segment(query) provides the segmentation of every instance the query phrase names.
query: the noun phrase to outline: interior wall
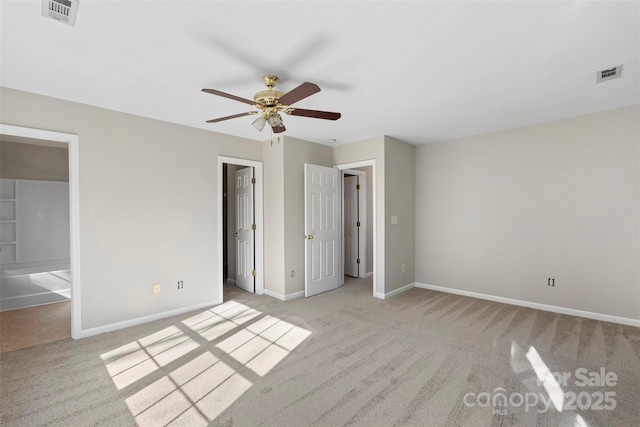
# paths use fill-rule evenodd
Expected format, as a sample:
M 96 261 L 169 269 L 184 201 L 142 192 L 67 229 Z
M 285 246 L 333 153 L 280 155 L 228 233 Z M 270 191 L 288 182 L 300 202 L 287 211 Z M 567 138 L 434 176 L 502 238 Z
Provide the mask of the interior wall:
M 640 106 L 635 106 L 591 115 L 473 137 L 420 146 L 416 150 L 416 266 L 416 281 L 426 284 L 640 320 Z M 548 278 L 555 278 L 555 287 L 547 286 Z
M 0 178 L 28 179 L 32 180 L 53 181 L 69 181 L 68 149 L 4 141 L 0 141 L 0 149 L 2 154 L 0 157 Z
M 266 141 L 262 145 L 264 176 L 264 238 L 265 242 L 264 261 L 265 294 L 274 293 L 278 295 L 285 295 L 285 225 L 284 162 L 284 144 L 275 142 Z
M 375 226 L 376 236 L 375 266 L 374 285 L 374 292 L 376 296 L 383 297 L 385 292 L 385 255 L 386 251 L 385 238 L 385 137 L 381 136 L 347 144 L 338 146 L 333 148 L 333 161 L 334 165 L 340 165 L 369 160 L 375 160 L 376 202 L 376 222 Z
M 14 270 L 24 268 L 47 270 L 47 268 L 68 269 L 70 240 L 69 231 L 69 194 L 68 187 L 69 175 L 68 148 L 38 145 L 27 139 L 23 142 L 0 140 L 0 178 L 16 180 L 16 189 L 21 189 L 16 195 L 20 200 L 13 202 L 3 202 L 3 207 L 10 205 L 17 223 L 2 225 L 3 234 L 7 233 L 14 237 L 10 241 L 19 240 L 17 244 L 3 244 L 2 260 L 0 268 Z
M 415 177 L 415 146 L 390 137 L 385 136 L 385 166 L 387 173 L 385 173 L 385 244 L 387 249 L 385 273 L 385 294 L 409 285 L 415 282 Z M 392 223 L 392 217 L 397 217 L 397 223 Z
M 328 167 L 333 167 L 333 158 L 332 147 L 285 136 L 283 141 L 284 149 L 284 162 L 285 168 L 284 173 L 285 217 L 285 293 L 289 295 L 305 291 L 305 246 L 304 189 L 304 163 Z M 295 272 L 294 277 L 291 277 L 291 271 Z
M 221 284 L 210 279 L 223 276 L 217 269 L 217 223 L 217 194 L 222 184 L 217 182 L 217 156 L 221 155 L 262 161 L 262 143 L 249 140 L 5 88 L 0 88 L 0 105 L 3 123 L 75 134 L 79 135 L 80 193 L 79 197 L 82 300 L 82 329 L 86 330 L 154 314 L 217 302 Z M 154 283 L 161 283 L 161 293 L 153 296 L 152 287 Z M 177 290 L 178 280 L 184 281 L 184 289 Z

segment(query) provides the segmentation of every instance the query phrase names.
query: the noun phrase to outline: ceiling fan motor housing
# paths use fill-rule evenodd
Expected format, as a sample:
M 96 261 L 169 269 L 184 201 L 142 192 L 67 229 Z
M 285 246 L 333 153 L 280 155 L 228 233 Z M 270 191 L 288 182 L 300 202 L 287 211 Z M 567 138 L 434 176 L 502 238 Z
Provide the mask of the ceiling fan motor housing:
M 254 101 L 259 104 L 262 104 L 268 107 L 274 107 L 277 103 L 278 99 L 284 94 L 282 92 L 274 90 L 273 89 L 279 80 L 277 76 L 273 75 L 266 75 L 262 77 L 264 83 L 268 89 L 264 91 L 257 92 L 254 96 Z
M 270 89 L 263 91 L 257 92 L 254 97 L 254 101 L 257 103 L 262 104 L 266 106 L 275 106 L 278 100 L 284 93 Z

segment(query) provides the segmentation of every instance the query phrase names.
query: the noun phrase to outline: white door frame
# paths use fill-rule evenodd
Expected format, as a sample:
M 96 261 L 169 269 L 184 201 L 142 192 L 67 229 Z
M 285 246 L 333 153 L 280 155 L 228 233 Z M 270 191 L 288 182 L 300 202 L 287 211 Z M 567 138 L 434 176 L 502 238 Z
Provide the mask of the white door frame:
M 264 246 L 263 195 L 263 166 L 261 162 L 244 159 L 222 156 L 218 156 L 218 251 L 219 291 L 218 300 L 223 303 L 223 288 L 224 284 L 223 269 L 224 256 L 223 247 L 223 196 L 222 184 L 223 180 L 223 163 L 244 166 L 253 167 L 256 180 L 256 184 L 254 189 L 255 205 L 254 203 L 256 228 L 255 235 L 255 267 L 256 271 L 255 282 L 255 294 L 264 294 Z
M 366 248 L 367 218 L 366 214 L 367 210 L 367 196 L 366 177 L 367 173 L 364 171 L 347 169 L 341 171 L 342 184 L 344 181 L 345 174 L 356 175 L 359 177 L 359 181 L 360 189 L 358 193 L 358 198 L 359 220 L 361 224 L 358 231 L 358 242 L 360 262 L 358 272 L 358 278 L 366 278 L 367 271 L 366 266 Z M 342 253 L 345 254 L 344 239 L 343 237 L 342 246 Z M 344 204 L 342 202 L 342 215 L 344 219 Z M 342 234 L 344 237 L 344 220 L 342 223 Z M 344 185 L 343 186 L 342 192 L 343 202 L 344 202 Z M 344 255 L 342 259 L 343 266 L 342 270 L 344 273 Z M 341 282 L 344 283 L 344 275 Z
M 373 247 L 373 264 L 372 268 L 373 274 L 373 279 L 372 294 L 375 298 L 377 294 L 376 289 L 384 290 L 384 287 L 382 282 L 383 278 L 379 278 L 377 274 L 377 205 L 376 200 L 377 194 L 376 171 L 376 163 L 375 159 L 371 159 L 336 165 L 335 166 L 336 168 L 342 171 L 369 166 L 373 167 L 371 172 L 372 186 L 372 216 L 371 220 L 373 225 L 372 229 L 373 231 L 372 241 Z
M 77 135 L 4 124 L 0 124 L 0 135 L 13 136 L 66 143 L 68 147 L 69 175 L 70 230 L 70 257 L 71 279 L 71 338 L 76 339 L 82 338 L 81 308 L 80 242 L 79 185 L 79 139 Z

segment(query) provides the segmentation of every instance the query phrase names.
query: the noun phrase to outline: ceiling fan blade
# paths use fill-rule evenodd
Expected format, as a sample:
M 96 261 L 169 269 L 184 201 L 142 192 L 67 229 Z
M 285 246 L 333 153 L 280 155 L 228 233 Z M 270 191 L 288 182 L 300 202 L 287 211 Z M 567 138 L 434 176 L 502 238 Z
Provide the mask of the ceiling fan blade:
M 286 129 L 284 125 L 279 125 L 281 126 L 272 126 L 273 133 L 277 133 L 276 134 L 284 132 Z
M 223 121 L 236 118 L 241 117 L 248 115 L 253 115 L 258 113 L 255 111 L 249 111 L 251 112 L 247 112 L 233 115 L 214 119 L 208 120 L 207 119 L 207 123 L 214 123 Z
M 241 102 L 251 105 L 255 105 L 259 103 L 253 101 L 233 95 L 222 92 L 217 90 L 211 89 L 202 89 L 203 92 L 209 93 Z
M 312 83 L 306 82 L 290 91 L 279 98 L 278 102 L 283 105 L 290 105 L 320 91 L 319 87 Z
M 315 110 L 300 109 L 296 108 L 291 108 L 286 111 L 287 114 L 295 116 L 299 116 L 306 117 L 323 119 L 332 120 L 336 120 L 341 117 L 341 113 L 334 112 L 330 112 Z

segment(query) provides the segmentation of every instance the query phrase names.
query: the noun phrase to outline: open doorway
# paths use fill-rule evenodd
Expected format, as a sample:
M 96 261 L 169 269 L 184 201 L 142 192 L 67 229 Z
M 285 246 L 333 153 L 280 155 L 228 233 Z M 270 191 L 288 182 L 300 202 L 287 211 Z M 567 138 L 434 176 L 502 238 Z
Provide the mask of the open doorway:
M 367 185 L 367 169 L 372 169 L 369 167 L 358 169 L 343 170 L 343 243 L 343 267 L 344 275 L 354 278 L 366 278 L 369 272 L 368 267 L 372 265 L 372 248 L 367 248 L 368 224 L 367 218 L 372 216 L 371 207 L 368 203 L 367 191 L 370 186 Z
M 263 204 L 262 163 L 248 160 L 224 157 L 220 156 L 218 160 L 220 189 L 219 194 L 219 233 L 222 237 L 219 241 L 219 268 L 221 281 L 220 285 L 219 302 L 224 301 L 224 286 L 238 286 L 246 291 L 264 294 L 263 243 Z
M 52 334 L 40 337 L 23 337 L 22 346 L 30 346 L 52 341 L 64 334 L 76 339 L 81 337 L 80 306 L 79 224 L 78 137 L 74 135 L 8 125 L 0 124 L 0 140 L 15 144 L 23 144 L 16 148 L 23 150 L 28 146 L 63 149 L 68 166 L 67 179 L 30 179 L 26 176 L 5 178 L 2 183 L 3 216 L 1 233 L 3 266 L 3 284 L 8 283 L 18 290 L 19 294 L 9 296 L 5 302 L 7 310 L 2 313 L 15 313 L 26 309 L 20 316 L 10 316 L 3 314 L 3 321 L 9 317 L 23 318 L 32 315 L 36 320 L 35 308 L 40 307 L 52 318 L 66 317 L 56 329 L 51 323 L 47 325 Z M 49 216 L 34 212 L 35 208 L 44 209 Z M 58 300 L 70 300 L 63 308 Z M 4 154 L 16 151 L 14 146 Z M 27 227 L 29 221 L 34 222 L 33 227 Z M 21 304 L 31 306 L 27 308 L 17 306 Z M 39 201 L 35 206 L 31 206 L 35 200 Z M 51 235 L 44 233 L 49 228 Z M 60 330 L 61 325 L 66 331 Z
M 354 280 L 371 280 L 373 297 L 377 295 L 376 289 L 382 288 L 382 283 L 377 283 L 383 279 L 377 275 L 376 260 L 376 198 L 375 159 L 355 162 L 336 166 L 342 173 L 343 191 L 343 234 L 342 238 L 343 268 L 343 284 L 353 283 Z M 353 185 L 353 179 L 348 176 L 356 176 L 360 189 L 358 196 L 357 207 L 360 224 L 357 242 L 357 257 L 354 258 L 355 244 L 347 245 L 347 221 L 344 216 L 351 214 L 345 211 L 346 203 L 353 203 L 353 200 L 349 201 L 345 200 L 347 191 L 345 187 L 345 175 L 347 178 L 347 182 Z M 348 257 L 360 260 L 357 270 L 357 277 L 352 269 L 348 275 L 345 263 L 352 262 L 344 259 Z M 351 256 L 346 252 L 352 251 Z M 352 206 L 351 210 L 356 209 Z

